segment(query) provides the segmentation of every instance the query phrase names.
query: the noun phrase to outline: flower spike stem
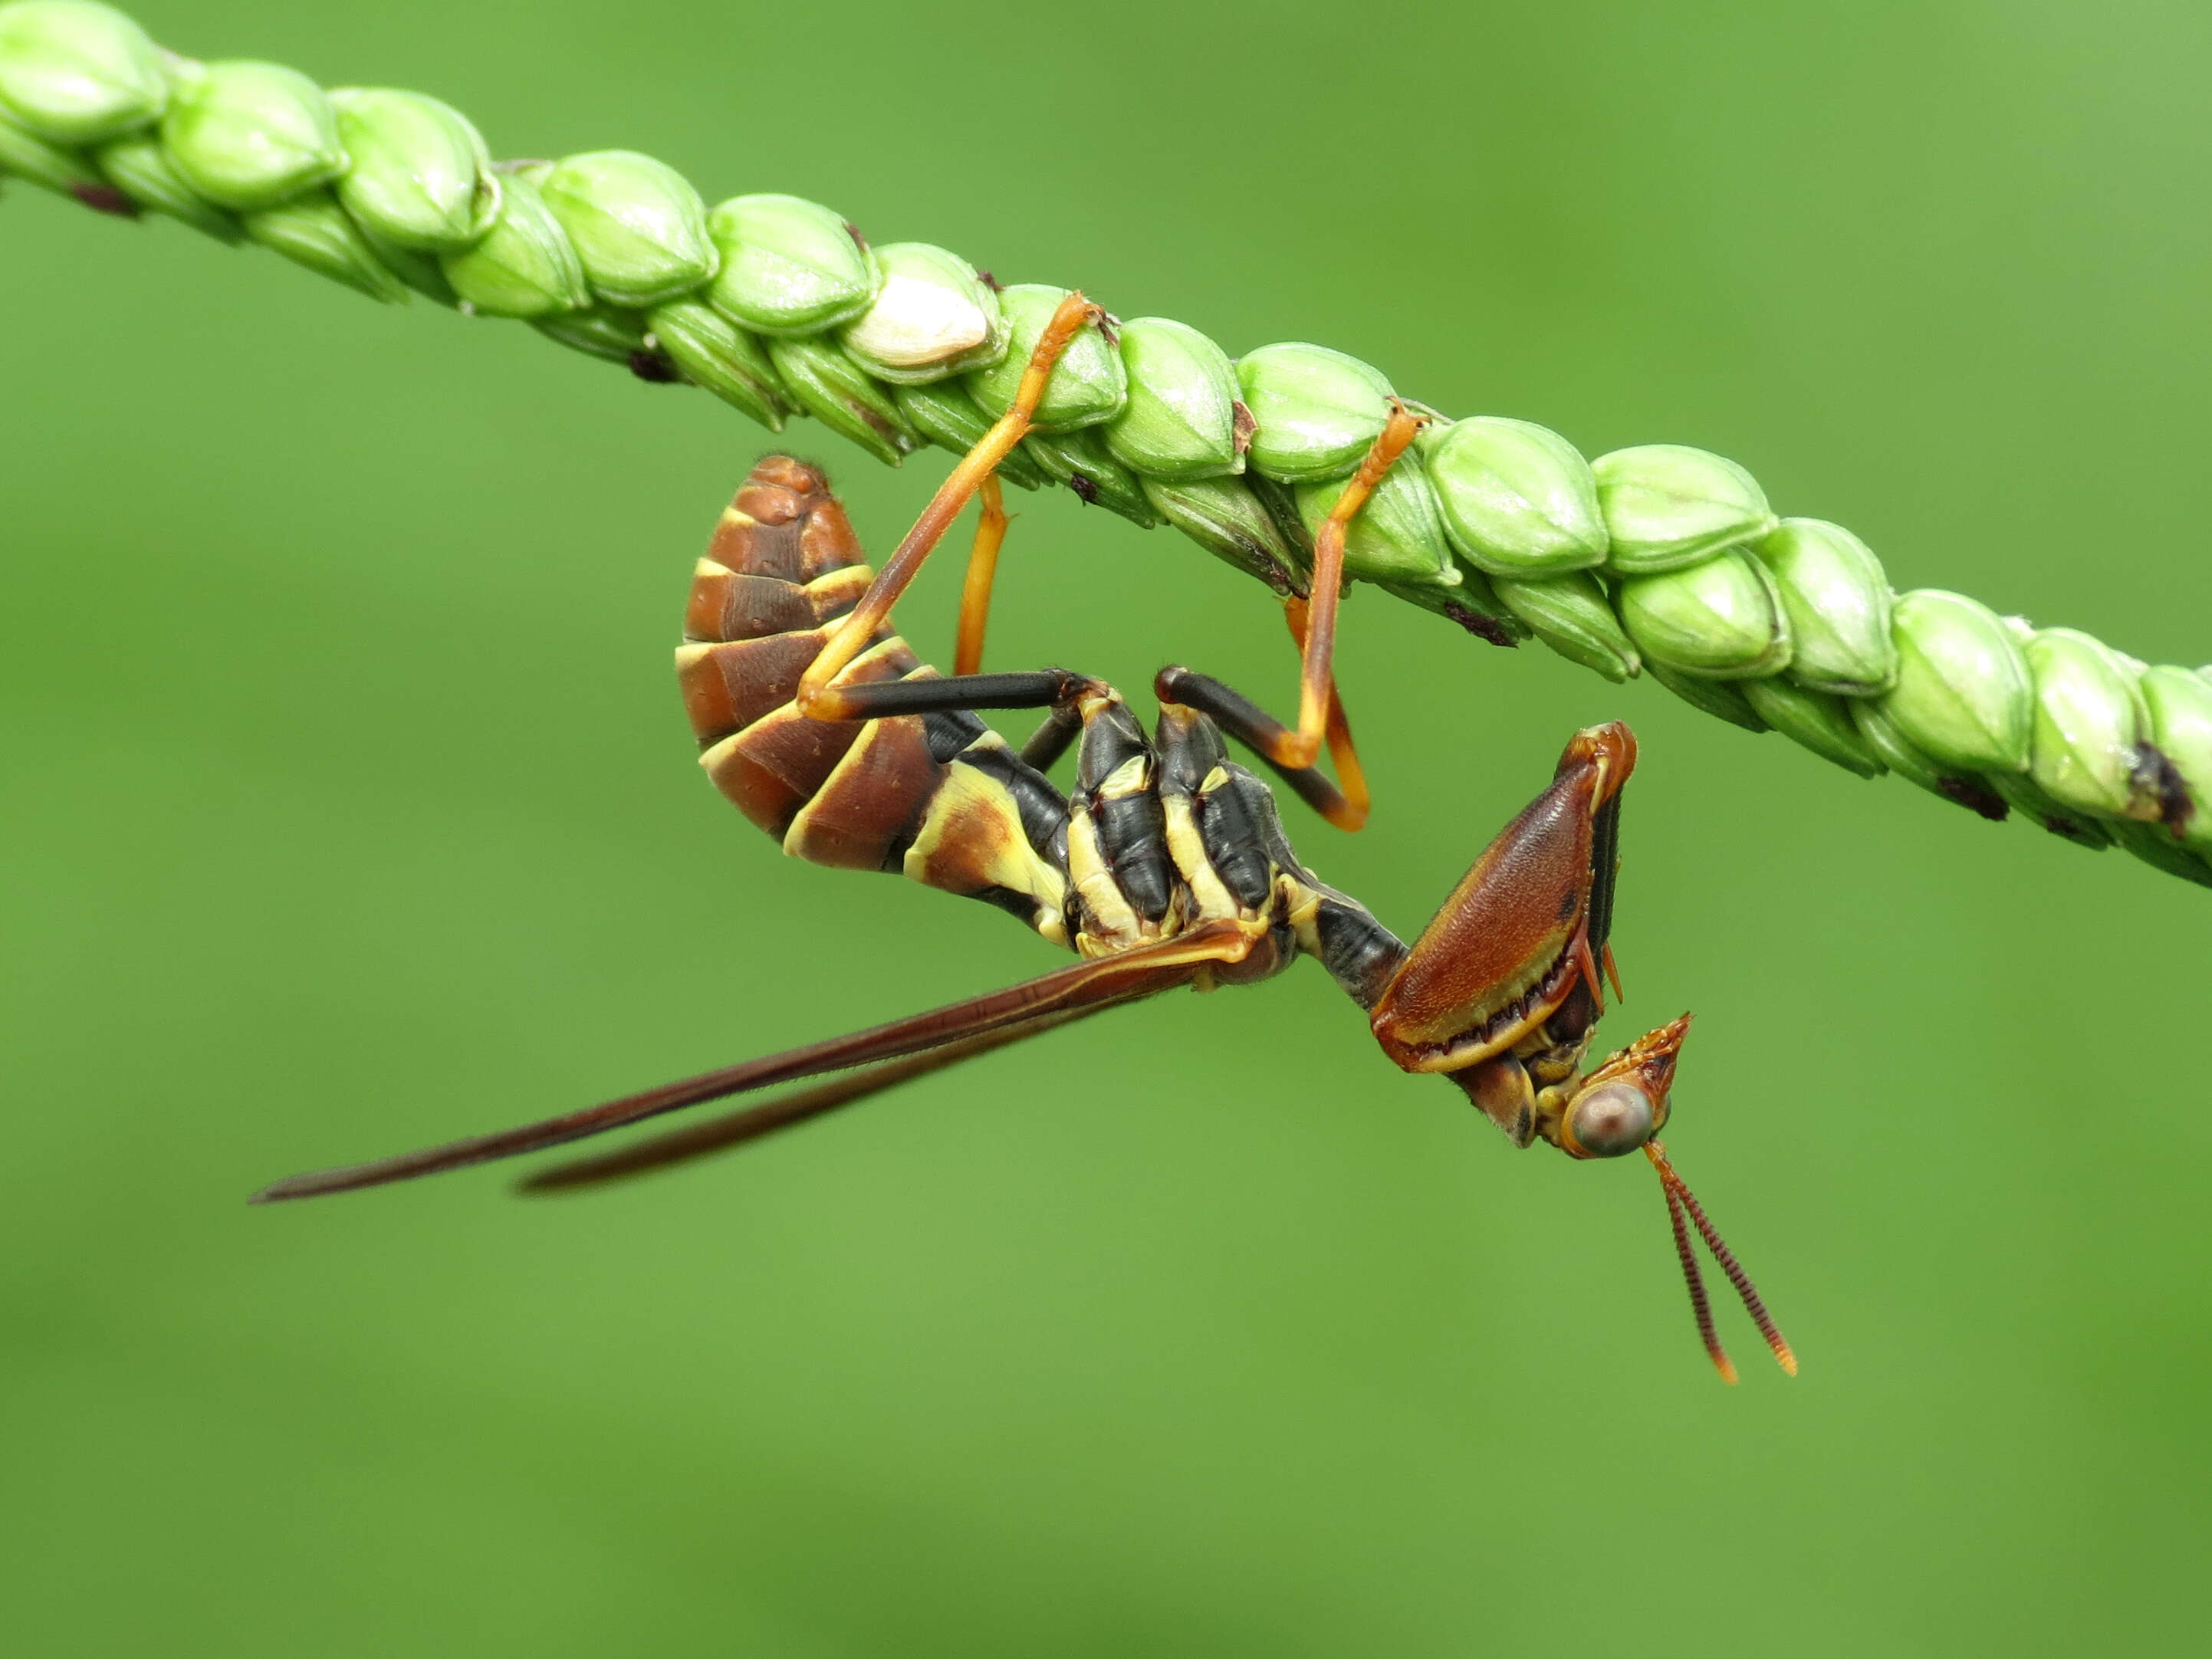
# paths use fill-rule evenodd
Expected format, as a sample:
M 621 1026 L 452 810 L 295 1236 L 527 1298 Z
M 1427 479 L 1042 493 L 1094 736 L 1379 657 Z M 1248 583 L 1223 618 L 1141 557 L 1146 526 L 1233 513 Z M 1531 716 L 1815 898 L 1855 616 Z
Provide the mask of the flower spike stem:
M 1778 516 L 1743 466 L 1687 445 L 1640 444 L 1588 460 L 1559 434 L 1504 416 L 1433 416 L 1359 506 L 1358 471 L 1404 406 L 1380 370 L 1322 346 L 1278 342 L 1232 358 L 1197 329 L 1158 317 L 1115 325 L 1079 296 L 1045 284 L 1001 285 L 941 246 L 868 241 L 836 211 L 785 194 L 742 194 L 712 207 L 672 168 L 631 150 L 501 163 L 465 115 L 432 97 L 398 90 L 326 89 L 290 68 L 237 58 L 203 64 L 162 50 L 125 14 L 91 0 L 0 3 L 0 171 L 118 218 L 168 217 L 228 243 L 255 243 L 381 301 L 422 296 L 473 316 L 526 320 L 550 338 L 653 378 L 698 385 L 770 429 L 806 414 L 893 465 L 926 443 L 965 457 L 883 575 L 888 599 L 988 476 L 1030 489 L 1051 480 L 1144 527 L 1164 520 L 1291 599 L 1328 563 L 1503 645 L 1531 636 L 1613 680 L 1650 675 L 1692 705 L 1752 732 L 1775 731 L 1860 777 L 1887 772 L 1991 818 L 2013 814 L 2091 850 L 2116 845 L 2167 873 L 2212 887 L 2212 669 L 2145 664 L 2076 630 L 2033 626 L 1942 589 L 1894 593 L 1875 555 L 1850 531 L 1818 519 Z M 1335 594 L 1312 593 L 1299 751 L 1319 731 Z M 828 680 L 868 635 L 853 628 L 810 690 L 821 714 Z

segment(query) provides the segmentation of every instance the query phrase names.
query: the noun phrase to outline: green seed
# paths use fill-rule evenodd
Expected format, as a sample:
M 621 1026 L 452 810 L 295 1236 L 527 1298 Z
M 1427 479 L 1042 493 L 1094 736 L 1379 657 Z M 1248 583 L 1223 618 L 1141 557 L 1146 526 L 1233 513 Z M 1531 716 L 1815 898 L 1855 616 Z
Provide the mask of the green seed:
M 1798 686 L 1784 676 L 1735 682 L 1751 707 L 1768 726 L 1821 757 L 1864 778 L 1881 775 L 1887 768 L 1855 725 L 1844 698 Z
M 1790 518 L 1751 546 L 1774 578 L 1796 642 L 1790 677 L 1808 689 L 1847 696 L 1876 696 L 1887 691 L 1895 682 L 1898 654 L 1892 637 L 1893 598 L 1880 562 L 1857 537 L 1837 526 L 1811 519 Z
M 241 223 L 249 238 L 293 261 L 379 301 L 392 303 L 404 301 L 408 291 L 385 265 L 330 191 L 317 189 L 278 206 L 242 215 Z
M 2063 806 L 2105 816 L 2156 817 L 2156 802 L 2146 799 L 2136 777 L 2138 746 L 2150 725 L 2129 672 L 2102 643 L 2074 629 L 2041 629 L 2026 642 L 2023 652 L 2034 686 L 2030 774 L 2038 787 Z
M 1159 520 L 1139 478 L 1115 459 L 1100 439 L 1096 428 L 1082 428 L 1063 434 L 1033 434 L 1024 441 L 1022 448 L 1048 476 L 1072 489 L 1086 504 L 1102 507 L 1148 529 Z
M 2057 803 L 2036 786 L 2030 774 L 1997 773 L 1984 775 L 1980 779 L 2025 821 L 2087 850 L 2102 850 L 2115 843 L 2109 822 Z
M 537 179 L 542 196 L 574 246 L 586 279 L 599 297 L 617 307 L 640 308 L 687 295 L 715 275 L 720 258 L 708 234 L 704 204 L 689 182 L 664 163 L 635 151 L 607 150 L 567 156 Z
M 2033 684 L 2018 642 L 2003 621 L 1972 599 L 1937 590 L 1918 590 L 1895 599 L 1893 634 L 1899 655 L 1895 687 L 1879 702 L 1903 735 L 1939 763 L 1972 772 L 2024 772 L 2029 768 L 2034 703 Z
M 2212 853 L 2212 681 L 2179 667 L 2155 666 L 2144 670 L 2138 684 L 2148 714 L 2150 740 L 2179 771 L 2194 811 L 2182 839 L 2199 853 Z
M 1765 535 L 1777 522 L 1759 485 L 1741 466 L 1717 455 L 1686 446 L 1657 444 L 1615 450 L 1591 464 L 1610 544 L 1609 567 L 1623 574 L 1642 575 L 1683 568 L 1717 550 Z
M 1342 477 L 1354 468 L 1382 431 L 1389 417 L 1391 388 L 1379 371 L 1345 354 L 1306 343 L 1287 343 L 1267 345 L 1244 356 L 1237 366 L 1244 402 L 1256 423 L 1247 453 L 1251 465 L 1269 477 L 1293 484 Z
M 986 434 L 992 423 L 976 407 L 961 382 L 950 380 L 923 386 L 894 386 L 893 398 L 905 422 L 931 442 L 956 454 L 964 455 Z M 1050 481 L 1029 455 L 1018 447 L 998 465 L 997 474 L 1004 482 L 1027 489 L 1039 489 Z
M 1498 417 L 1477 417 L 1457 422 L 1425 434 L 1421 444 L 1452 544 L 1468 562 L 1496 576 L 1533 580 L 1603 564 L 1610 546 L 1590 466 L 1566 440 L 1534 423 Z
M 675 301 L 653 308 L 647 319 L 653 339 L 690 379 L 774 432 L 782 430 L 786 392 L 763 342 L 732 325 L 716 311 L 696 301 Z
M 2173 839 L 2162 826 L 2122 819 L 2107 825 L 2117 842 L 2140 859 L 2164 871 L 2203 885 L 2212 886 L 2212 861 Z
M 1184 482 L 1228 476 L 1243 471 L 1237 370 L 1218 346 L 1199 331 L 1171 319 L 1140 317 L 1121 327 L 1120 356 L 1127 374 L 1127 404 L 1121 413 L 1107 428 L 1104 440 L 1118 459 L 1152 481 Z
M 1648 675 L 1692 707 L 1754 733 L 1763 733 L 1771 729 L 1747 700 L 1739 683 L 1707 679 L 1681 673 L 1656 660 L 1646 660 L 1644 665 Z
M 1376 584 L 1382 592 L 1446 618 L 1494 646 L 1514 647 L 1530 635 L 1531 629 L 1501 601 L 1487 576 L 1469 566 L 1458 570 L 1459 581 L 1452 584 L 1381 581 Z
M 778 338 L 768 341 L 768 349 L 777 374 L 799 407 L 889 464 L 898 465 L 908 453 L 921 447 L 921 437 L 906 424 L 890 393 L 836 343 L 825 339 Z
M 234 216 L 204 200 L 187 184 L 156 136 L 148 131 L 111 140 L 94 151 L 93 160 L 109 182 L 143 208 L 167 215 L 222 241 L 235 244 L 245 234 Z
M 380 264 L 408 288 L 446 307 L 459 308 L 459 298 L 447 278 L 435 255 L 420 250 L 398 247 L 358 225 L 363 240 Z
M 0 108 L 38 137 L 59 146 L 87 145 L 119 136 L 157 119 L 166 106 L 170 91 L 157 48 L 134 21 L 107 7 L 79 0 L 21 0 L 0 9 Z
M 842 216 L 818 204 L 787 194 L 754 194 L 724 201 L 708 215 L 708 231 L 720 255 L 720 268 L 703 298 L 732 321 L 754 332 L 774 336 L 811 334 L 860 316 L 873 299 L 880 275 L 875 258 Z
M 1870 750 L 1895 774 L 1939 798 L 1987 817 L 1982 807 L 1990 805 L 1996 816 L 2002 816 L 2002 797 L 1992 792 L 1990 783 L 1969 769 L 1947 765 L 1916 745 L 1886 711 L 1884 699 L 1845 699 L 1844 707 Z
M 1229 564 L 1265 582 L 1285 598 L 1304 591 L 1305 579 L 1297 559 L 1265 507 L 1241 480 L 1231 477 L 1205 478 L 1174 484 L 1147 477 L 1141 481 L 1145 495 L 1160 517 Z
M 1616 597 L 1621 619 L 1646 659 L 1694 677 L 1735 680 L 1774 674 L 1790 665 L 1793 640 L 1771 576 L 1762 563 L 1741 549 L 1732 549 L 1687 568 L 1625 580 Z
M 83 191 L 101 189 L 105 182 L 99 173 L 76 151 L 50 143 L 0 112 L 0 176 L 18 175 L 64 195 L 81 195 Z
M 1106 422 L 1120 414 L 1127 400 L 1127 380 L 1118 351 L 1097 326 L 1086 323 L 1073 337 L 1053 370 L 1031 422 L 1031 430 L 1047 434 L 1063 433 Z M 1018 284 L 1006 288 L 999 296 L 1008 328 L 1007 349 L 996 363 L 968 376 L 968 387 L 977 405 L 994 419 L 1011 410 L 1030 356 L 1059 305 L 1067 297 L 1069 290 L 1040 284 Z
M 1410 449 L 1401 455 L 1346 528 L 1344 568 L 1346 578 L 1453 589 L 1464 584 L 1464 574 L 1453 558 L 1436 498 L 1418 453 Z M 1341 496 L 1347 480 L 1298 484 L 1293 492 L 1297 511 L 1309 536 L 1316 535 Z
M 843 331 L 842 344 L 878 379 L 898 384 L 925 384 L 995 363 L 1006 354 L 1008 330 L 998 295 L 965 260 L 941 248 L 921 243 L 895 243 L 875 250 L 882 278 L 869 307 Z
M 520 173 L 509 173 L 502 180 L 501 210 L 492 227 L 471 249 L 444 256 L 441 262 L 445 275 L 465 307 L 487 315 L 534 319 L 577 311 L 590 304 L 591 295 L 575 250 L 533 183 Z
M 1493 576 L 1492 586 L 1505 606 L 1555 652 L 1620 684 L 1641 672 L 1641 657 L 1621 627 L 1601 584 L 1587 572 L 1577 570 L 1535 580 Z
M 304 191 L 337 178 L 348 162 L 337 134 L 336 112 L 320 88 L 301 74 L 277 64 L 246 61 L 210 63 L 178 82 L 161 125 L 161 137 L 187 184 L 216 204 L 242 213 L 276 207 Z
M 500 212 L 501 190 L 482 137 L 466 118 L 437 100 L 404 91 L 348 88 L 329 94 L 337 116 L 337 131 L 350 161 L 337 191 L 346 210 L 369 234 L 396 247 L 440 253 L 466 247 L 489 231 Z
M 649 349 L 646 324 L 639 313 L 601 305 L 591 305 L 583 309 L 531 319 L 531 325 L 544 336 L 584 355 L 628 366 Z

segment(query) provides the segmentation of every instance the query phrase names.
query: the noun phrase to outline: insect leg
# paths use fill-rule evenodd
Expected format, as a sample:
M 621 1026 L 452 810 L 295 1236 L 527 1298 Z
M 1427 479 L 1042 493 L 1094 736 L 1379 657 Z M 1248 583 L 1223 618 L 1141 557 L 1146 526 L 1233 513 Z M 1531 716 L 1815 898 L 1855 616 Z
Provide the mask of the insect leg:
M 1062 669 L 1050 668 L 1038 671 L 876 682 L 841 687 L 857 720 L 944 712 L 1046 708 L 1049 715 L 1019 751 L 1023 763 L 1041 772 L 1050 769 L 1082 732 L 1081 699 L 1086 694 L 1110 695 L 1111 688 L 1103 682 Z
M 1355 755 L 1348 769 L 1339 764 L 1348 788 L 1341 790 L 1316 767 L 1286 768 L 1274 758 L 1287 730 L 1266 711 L 1222 681 L 1176 665 L 1161 670 L 1154 681 L 1155 696 L 1164 703 L 1182 704 L 1210 717 L 1221 730 L 1250 750 L 1305 802 L 1331 823 L 1346 830 L 1360 829 L 1367 815 L 1368 798 Z
M 973 676 L 981 671 L 985 633 L 998 562 L 1010 520 L 1004 510 L 1002 486 L 995 473 L 983 479 L 978 492 L 980 513 L 964 580 L 955 647 L 953 672 L 956 677 Z
M 714 1098 L 933 1050 L 979 1035 L 1138 1000 L 1189 982 L 1211 964 L 1243 960 L 1254 943 L 1241 923 L 1225 921 L 1206 923 L 1184 934 L 1055 971 L 1014 986 L 845 1036 L 811 1043 L 545 1120 L 361 1164 L 302 1174 L 277 1182 L 254 1195 L 253 1202 L 272 1202 L 358 1189 L 546 1149 Z
M 1022 709 L 1071 706 L 1087 692 L 1109 696 L 1112 689 L 1101 681 L 1057 667 L 1040 670 L 942 678 L 913 678 L 895 681 L 878 681 L 842 687 L 854 711 L 848 718 L 863 720 L 946 712 Z
M 1390 417 L 1315 536 L 1310 598 L 1285 599 L 1285 619 L 1301 654 L 1300 708 L 1297 727 L 1288 727 L 1222 682 L 1179 667 L 1164 671 L 1155 684 L 1159 696 L 1204 711 L 1253 751 L 1332 824 L 1349 831 L 1363 828 L 1372 801 L 1342 702 L 1334 681 L 1334 647 L 1348 526 L 1419 429 L 1424 419 L 1401 404 L 1394 404 Z M 1337 773 L 1334 786 L 1313 769 L 1325 743 Z
M 1420 428 L 1424 420 L 1401 404 L 1394 403 L 1390 416 L 1316 535 L 1311 587 L 1302 642 L 1300 710 L 1297 727 L 1278 744 L 1273 758 L 1281 766 L 1296 769 L 1314 764 L 1328 732 L 1330 702 L 1334 690 L 1333 659 L 1336 622 L 1343 580 L 1345 543 L 1347 527 Z M 1300 630 L 1293 617 L 1293 634 Z
M 1372 802 L 1340 691 L 1334 683 L 1332 675 L 1324 737 L 1346 805 L 1342 819 L 1330 818 L 1338 827 L 1354 831 L 1364 827 Z M 1285 617 L 1293 639 L 1303 653 L 1309 634 L 1309 602 L 1294 595 L 1285 601 Z
M 1054 705 L 1018 752 L 1023 763 L 1040 773 L 1048 773 L 1082 733 L 1082 719 L 1079 709 L 1073 703 Z
M 800 681 L 795 700 L 801 712 L 815 719 L 838 720 L 854 718 L 840 688 L 830 684 L 886 623 L 890 610 L 965 504 L 1026 434 L 1057 362 L 1082 327 L 1103 321 L 1106 313 L 1074 292 L 1061 301 L 1038 340 L 1012 406 L 953 469 L 854 608 L 849 612 Z

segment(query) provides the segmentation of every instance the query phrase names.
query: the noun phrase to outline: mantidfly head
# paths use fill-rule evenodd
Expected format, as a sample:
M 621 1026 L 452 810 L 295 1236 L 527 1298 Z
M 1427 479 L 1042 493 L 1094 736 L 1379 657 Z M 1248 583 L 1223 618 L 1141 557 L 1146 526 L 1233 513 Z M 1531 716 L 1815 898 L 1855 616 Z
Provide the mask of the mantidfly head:
M 1491 843 L 1407 954 L 1370 1009 L 1371 1029 L 1384 1051 L 1404 1070 L 1446 1074 L 1519 1147 L 1543 1139 L 1577 1160 L 1618 1158 L 1642 1149 L 1659 1173 L 1701 1339 L 1726 1382 L 1737 1376 L 1717 1338 L 1709 1301 L 1688 1237 L 1695 1225 L 1788 1373 L 1796 1364 L 1747 1276 L 1667 1158 L 1657 1136 L 1668 1121 L 1675 1064 L 1691 1021 L 1686 1012 L 1583 1073 L 1581 1063 L 1604 1007 L 1604 979 L 1620 994 L 1610 945 L 1621 792 L 1637 762 L 1636 739 L 1625 725 L 1614 722 L 1578 732 L 1565 747 L 1552 783 Z
M 1796 1375 L 1795 1354 L 1772 1321 L 1751 1279 L 1668 1158 L 1657 1134 L 1671 1115 L 1671 1090 L 1679 1051 L 1692 1018 L 1688 1013 L 1644 1036 L 1565 1087 L 1543 1090 L 1537 1095 L 1536 1133 L 1576 1159 L 1616 1158 L 1641 1149 L 1660 1176 L 1674 1240 L 1701 1340 L 1722 1378 L 1734 1385 L 1739 1375 L 1719 1340 L 1704 1281 L 1688 1233 L 1692 1224 L 1704 1240 L 1786 1373 Z
M 1536 1133 L 1577 1159 L 1620 1157 L 1648 1146 L 1667 1122 L 1671 1111 L 1670 1095 L 1678 1053 L 1692 1019 L 1687 1012 L 1670 1024 L 1643 1036 L 1566 1089 L 1545 1089 L 1537 1097 Z

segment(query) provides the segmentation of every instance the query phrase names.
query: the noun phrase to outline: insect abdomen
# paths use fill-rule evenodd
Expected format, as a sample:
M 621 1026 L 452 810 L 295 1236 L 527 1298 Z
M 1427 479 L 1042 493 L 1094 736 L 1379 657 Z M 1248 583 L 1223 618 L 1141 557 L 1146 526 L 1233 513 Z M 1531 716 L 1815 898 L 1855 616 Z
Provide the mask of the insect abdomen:
M 769 457 L 757 466 L 725 514 L 696 573 L 676 662 L 687 712 L 702 748 L 702 764 L 721 793 L 791 854 L 832 867 L 901 871 L 922 883 L 1010 908 L 1050 937 L 1059 937 L 1065 882 L 1052 851 L 1027 832 L 1019 805 L 993 771 L 1003 769 L 1002 741 L 971 715 L 905 715 L 865 721 L 820 721 L 800 714 L 793 701 L 800 678 L 872 579 L 848 520 L 818 471 L 786 457 Z M 836 679 L 842 684 L 933 675 L 896 635 L 883 632 Z

